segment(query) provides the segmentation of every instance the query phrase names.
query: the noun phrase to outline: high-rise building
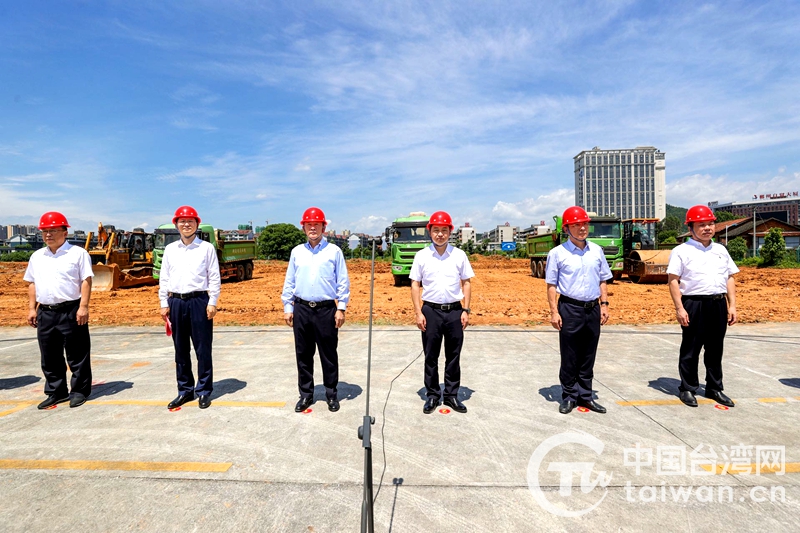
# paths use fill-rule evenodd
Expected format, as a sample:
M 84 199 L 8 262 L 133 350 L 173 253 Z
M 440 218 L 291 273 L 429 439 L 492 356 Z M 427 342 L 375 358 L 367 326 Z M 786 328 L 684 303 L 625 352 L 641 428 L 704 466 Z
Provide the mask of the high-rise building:
M 575 204 L 601 216 L 617 216 L 623 218 L 654 218 L 663 219 L 666 215 L 665 180 L 665 154 L 654 147 L 647 146 L 630 149 L 602 150 L 595 146 L 592 150 L 583 151 L 574 157 L 575 191 Z

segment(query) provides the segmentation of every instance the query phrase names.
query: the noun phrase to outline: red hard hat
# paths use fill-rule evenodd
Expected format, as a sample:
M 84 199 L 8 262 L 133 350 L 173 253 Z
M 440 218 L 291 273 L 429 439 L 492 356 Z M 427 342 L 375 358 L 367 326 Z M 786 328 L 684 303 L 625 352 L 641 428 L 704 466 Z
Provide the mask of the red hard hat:
M 578 223 L 589 222 L 590 218 L 584 209 L 578 206 L 572 206 L 565 210 L 562 216 L 562 225 L 564 226 Z
M 716 217 L 710 208 L 704 205 L 697 205 L 687 209 L 685 224 L 687 225 L 693 222 L 716 221 Z
M 453 231 L 454 227 L 452 223 L 452 219 L 448 213 L 444 211 L 437 211 L 430 216 L 429 222 L 426 226 L 429 232 L 433 225 L 440 226 L 444 225 L 449 226 L 451 232 Z
M 325 216 L 322 210 L 316 207 L 310 207 L 304 211 L 300 224 L 301 226 L 307 222 L 320 222 L 324 225 L 327 225 L 326 221 Z
M 182 206 L 177 209 L 173 218 L 173 224 L 177 223 L 178 219 L 183 218 L 194 218 L 197 222 L 198 226 L 201 222 L 201 220 L 196 211 L 193 207 L 189 206 Z
M 45 229 L 59 227 L 70 227 L 64 215 L 58 212 L 47 212 L 41 216 L 40 221 L 38 227 L 40 229 Z

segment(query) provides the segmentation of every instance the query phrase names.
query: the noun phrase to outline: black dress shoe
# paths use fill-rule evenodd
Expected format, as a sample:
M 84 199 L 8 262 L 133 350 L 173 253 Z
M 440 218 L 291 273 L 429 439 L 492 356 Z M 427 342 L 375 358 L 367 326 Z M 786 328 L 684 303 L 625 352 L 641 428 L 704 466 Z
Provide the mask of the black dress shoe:
M 693 392 L 689 391 L 681 391 L 679 395 L 680 400 L 686 405 L 692 407 L 697 407 L 698 405 L 697 401 Z
M 200 395 L 199 398 L 199 408 L 201 409 L 205 409 L 209 407 L 211 405 L 210 394 L 206 394 L 204 395 Z
M 42 410 L 57 404 L 68 401 L 70 397 L 62 397 L 60 398 L 55 395 L 51 395 L 38 405 L 38 409 Z
M 423 413 L 428 414 L 432 413 L 435 410 L 439 403 L 439 399 L 434 397 L 429 397 L 426 402 L 423 408 Z
M 194 399 L 194 392 L 190 392 L 186 393 L 180 394 L 168 404 L 168 409 L 172 409 L 181 406 L 186 403 Z
M 565 400 L 560 403 L 559 409 L 560 414 L 569 414 L 576 406 L 576 402 L 571 400 Z
M 706 397 L 715 400 L 719 404 L 729 407 L 733 407 L 735 406 L 734 402 L 721 391 L 710 391 L 706 388 Z
M 78 407 L 82 405 L 86 402 L 86 398 L 83 394 L 79 393 L 75 393 L 70 397 L 69 407 L 72 408 Z
M 334 412 L 338 411 L 340 408 L 340 404 L 338 400 L 336 399 L 330 399 L 326 401 L 328 406 L 329 411 Z
M 313 397 L 301 397 L 297 403 L 295 407 L 295 412 L 302 412 L 309 408 L 313 403 Z
M 580 405 L 592 411 L 597 413 L 604 414 L 607 412 L 606 408 L 592 400 L 580 402 Z
M 467 413 L 467 407 L 461 402 L 456 398 L 444 398 L 444 404 L 452 409 L 457 412 L 462 413 Z

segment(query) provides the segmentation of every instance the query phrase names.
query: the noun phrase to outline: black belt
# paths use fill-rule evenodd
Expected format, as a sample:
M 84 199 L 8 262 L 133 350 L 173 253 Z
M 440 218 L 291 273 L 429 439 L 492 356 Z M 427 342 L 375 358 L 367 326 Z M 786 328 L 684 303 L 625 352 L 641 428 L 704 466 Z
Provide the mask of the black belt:
M 721 300 L 726 298 L 726 293 L 720 293 L 722 294 L 704 295 L 686 295 L 682 296 L 682 300 L 686 299 L 689 300 L 701 301 L 702 300 Z
M 304 300 L 295 296 L 295 302 L 306 306 L 312 308 L 332 308 L 337 306 L 335 300 L 326 300 L 317 302 Z
M 585 309 L 591 309 L 598 305 L 598 300 L 586 301 L 582 301 L 570 298 L 560 294 L 559 301 L 581 307 Z
M 63 302 L 55 304 L 50 305 L 46 304 L 39 304 L 40 308 L 52 311 L 56 311 L 61 310 L 70 309 L 80 304 L 80 299 L 75 299 L 77 300 Z
M 207 291 L 193 291 L 195 292 L 183 293 L 169 293 L 169 297 L 176 298 L 183 300 L 190 299 L 201 296 L 209 294 Z
M 460 310 L 462 309 L 462 305 L 460 302 L 456 302 L 447 304 L 439 304 L 431 302 L 425 301 L 424 300 L 423 304 L 433 308 L 434 309 L 438 309 L 443 311 Z

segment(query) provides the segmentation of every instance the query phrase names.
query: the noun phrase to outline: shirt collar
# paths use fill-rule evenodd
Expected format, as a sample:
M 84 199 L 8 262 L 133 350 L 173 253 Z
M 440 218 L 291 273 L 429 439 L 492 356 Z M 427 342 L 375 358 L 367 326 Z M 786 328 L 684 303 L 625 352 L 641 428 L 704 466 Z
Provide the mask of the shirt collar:
M 190 248 L 194 247 L 199 246 L 198 241 L 199 239 L 197 235 L 195 235 L 193 240 L 187 245 L 184 244 L 182 239 L 178 239 L 178 247 L 183 248 Z
M 327 239 L 323 236 L 320 241 L 318 245 L 312 248 L 312 247 L 308 241 L 305 242 L 305 248 L 315 253 L 320 251 L 326 247 L 328 243 Z
M 65 241 L 62 245 L 62 246 L 57 249 L 55 254 L 53 254 L 47 246 L 44 247 L 45 253 L 51 256 L 56 256 L 63 252 L 64 253 L 68 252 L 68 250 L 73 246 L 67 241 Z
M 567 238 L 567 239 L 564 243 L 565 248 L 572 253 L 578 252 L 579 253 L 585 253 L 589 250 L 590 243 L 587 239 L 586 243 L 586 247 L 583 249 L 581 249 L 574 244 L 571 239 Z
M 696 248 L 703 251 L 707 251 L 711 249 L 712 248 L 714 243 L 712 239 L 708 247 L 704 246 L 701 242 L 693 238 L 690 238 L 687 242 L 689 243 Z
M 453 247 L 452 245 L 448 243 L 445 252 L 438 257 L 440 257 L 444 258 L 451 254 Z M 430 248 L 432 251 L 434 255 L 439 255 L 434 244 L 432 243 L 431 242 Z

